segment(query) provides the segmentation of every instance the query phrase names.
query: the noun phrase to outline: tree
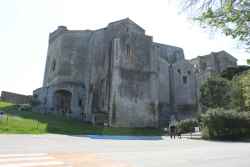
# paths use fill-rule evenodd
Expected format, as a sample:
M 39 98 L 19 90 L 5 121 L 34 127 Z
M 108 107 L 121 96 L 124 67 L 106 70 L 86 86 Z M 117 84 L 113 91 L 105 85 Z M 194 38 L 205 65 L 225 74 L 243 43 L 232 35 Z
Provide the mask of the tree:
M 231 108 L 233 108 L 237 111 L 244 111 L 244 104 L 243 89 L 242 84 L 238 81 L 240 81 L 238 76 L 235 76 L 231 81 L 232 90 L 230 91 L 232 92 L 231 95 Z
M 196 20 L 200 21 L 203 25 L 208 26 L 214 27 L 220 29 L 225 35 L 230 36 L 244 43 L 249 51 L 250 47 L 250 0 L 185 0 L 184 6 L 185 8 L 189 8 L 194 7 L 195 9 L 199 9 L 200 12 L 196 13 L 195 20 Z
M 225 108 L 230 107 L 231 103 L 231 86 L 230 81 L 218 76 L 214 76 L 212 77 L 211 77 L 206 81 L 204 83 L 201 87 L 200 91 L 201 95 L 200 100 L 201 104 L 207 107 L 208 108 L 215 108 L 220 107 Z
M 222 77 L 226 79 L 231 80 L 236 76 L 240 75 L 241 74 L 245 71 L 250 70 L 250 66 L 240 65 L 236 67 L 230 67 L 224 70 L 220 75 Z
M 250 70 L 249 70 L 245 72 L 239 76 L 235 78 L 239 83 L 239 84 L 241 87 L 241 92 L 243 100 L 242 106 L 245 111 L 250 111 Z

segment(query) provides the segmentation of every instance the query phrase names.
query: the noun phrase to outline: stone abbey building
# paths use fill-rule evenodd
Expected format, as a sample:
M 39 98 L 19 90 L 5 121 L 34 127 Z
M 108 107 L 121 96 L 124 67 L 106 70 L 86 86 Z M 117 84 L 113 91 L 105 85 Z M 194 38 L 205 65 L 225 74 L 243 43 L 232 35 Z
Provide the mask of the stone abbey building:
M 49 37 L 49 44 L 43 86 L 33 92 L 33 97 L 38 102 L 34 109 L 44 112 L 51 112 L 77 118 L 87 122 L 91 122 L 95 124 L 105 124 L 115 127 L 155 127 L 167 125 L 171 119 L 182 119 L 194 116 L 199 109 L 199 88 L 201 84 L 211 73 L 223 71 L 225 68 L 237 66 L 237 60 L 229 54 L 224 51 L 215 53 L 205 56 L 201 56 L 191 60 L 186 60 L 182 49 L 177 47 L 153 42 L 152 36 L 146 35 L 144 29 L 129 19 L 127 18 L 122 20 L 110 23 L 107 27 L 96 30 L 69 30 L 63 26 L 59 26 L 58 29 L 51 33 Z

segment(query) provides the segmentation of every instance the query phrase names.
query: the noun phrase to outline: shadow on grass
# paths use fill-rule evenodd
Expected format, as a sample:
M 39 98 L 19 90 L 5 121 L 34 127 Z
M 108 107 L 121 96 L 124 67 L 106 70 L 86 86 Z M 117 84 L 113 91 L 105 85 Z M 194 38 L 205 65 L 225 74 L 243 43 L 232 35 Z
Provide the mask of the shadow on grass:
M 27 133 L 34 134 L 51 133 L 58 134 L 73 135 L 76 137 L 80 137 L 76 135 L 119 135 L 146 136 L 160 136 L 163 134 L 163 130 L 152 128 L 112 128 L 106 127 L 94 126 L 90 124 L 84 123 L 78 120 L 57 115 L 53 114 L 44 114 L 37 112 L 32 112 L 31 110 L 19 111 L 17 105 L 8 105 L 4 106 L 0 106 L 0 110 L 4 111 L 6 115 L 10 118 L 16 117 L 21 118 L 20 123 L 19 130 L 11 128 L 11 121 L 8 123 L 10 124 L 7 133 Z M 28 129 L 22 128 L 22 119 L 23 123 L 28 120 L 29 124 L 25 127 L 29 127 Z M 156 137 L 155 140 L 159 140 Z M 1 126 L 0 131 L 1 133 Z M 140 138 L 135 138 L 138 139 Z

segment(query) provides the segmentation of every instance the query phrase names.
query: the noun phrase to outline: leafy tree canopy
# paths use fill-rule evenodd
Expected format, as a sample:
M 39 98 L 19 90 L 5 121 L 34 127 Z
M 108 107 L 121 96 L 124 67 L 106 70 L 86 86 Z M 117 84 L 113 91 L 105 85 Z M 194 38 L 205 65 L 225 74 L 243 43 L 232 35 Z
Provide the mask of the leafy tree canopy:
M 199 21 L 205 25 L 213 27 L 220 29 L 223 33 L 236 39 L 244 43 L 249 51 L 250 47 L 250 0 L 185 0 L 184 7 L 194 9 L 200 11 L 197 15 L 199 15 L 194 19 Z
M 240 65 L 242 66 L 232 67 L 226 69 L 220 74 L 221 76 L 222 77 L 229 80 L 230 80 L 234 79 L 232 78 L 239 75 L 245 71 L 250 70 L 250 66 L 248 66 Z
M 231 85 L 229 80 L 228 82 L 228 80 L 218 76 L 212 76 L 214 77 L 210 77 L 201 87 L 200 91 L 201 95 L 200 100 L 202 104 L 208 108 L 215 108 L 220 107 L 225 108 L 231 104 Z

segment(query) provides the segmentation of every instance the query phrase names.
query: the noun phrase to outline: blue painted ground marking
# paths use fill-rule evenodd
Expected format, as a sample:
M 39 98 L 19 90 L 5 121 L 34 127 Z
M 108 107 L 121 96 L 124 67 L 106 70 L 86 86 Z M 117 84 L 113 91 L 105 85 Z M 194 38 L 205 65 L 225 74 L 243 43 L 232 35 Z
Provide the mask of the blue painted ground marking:
M 162 140 L 162 137 L 160 136 L 125 136 L 109 135 L 85 135 L 88 137 L 92 139 L 104 139 L 119 140 Z

